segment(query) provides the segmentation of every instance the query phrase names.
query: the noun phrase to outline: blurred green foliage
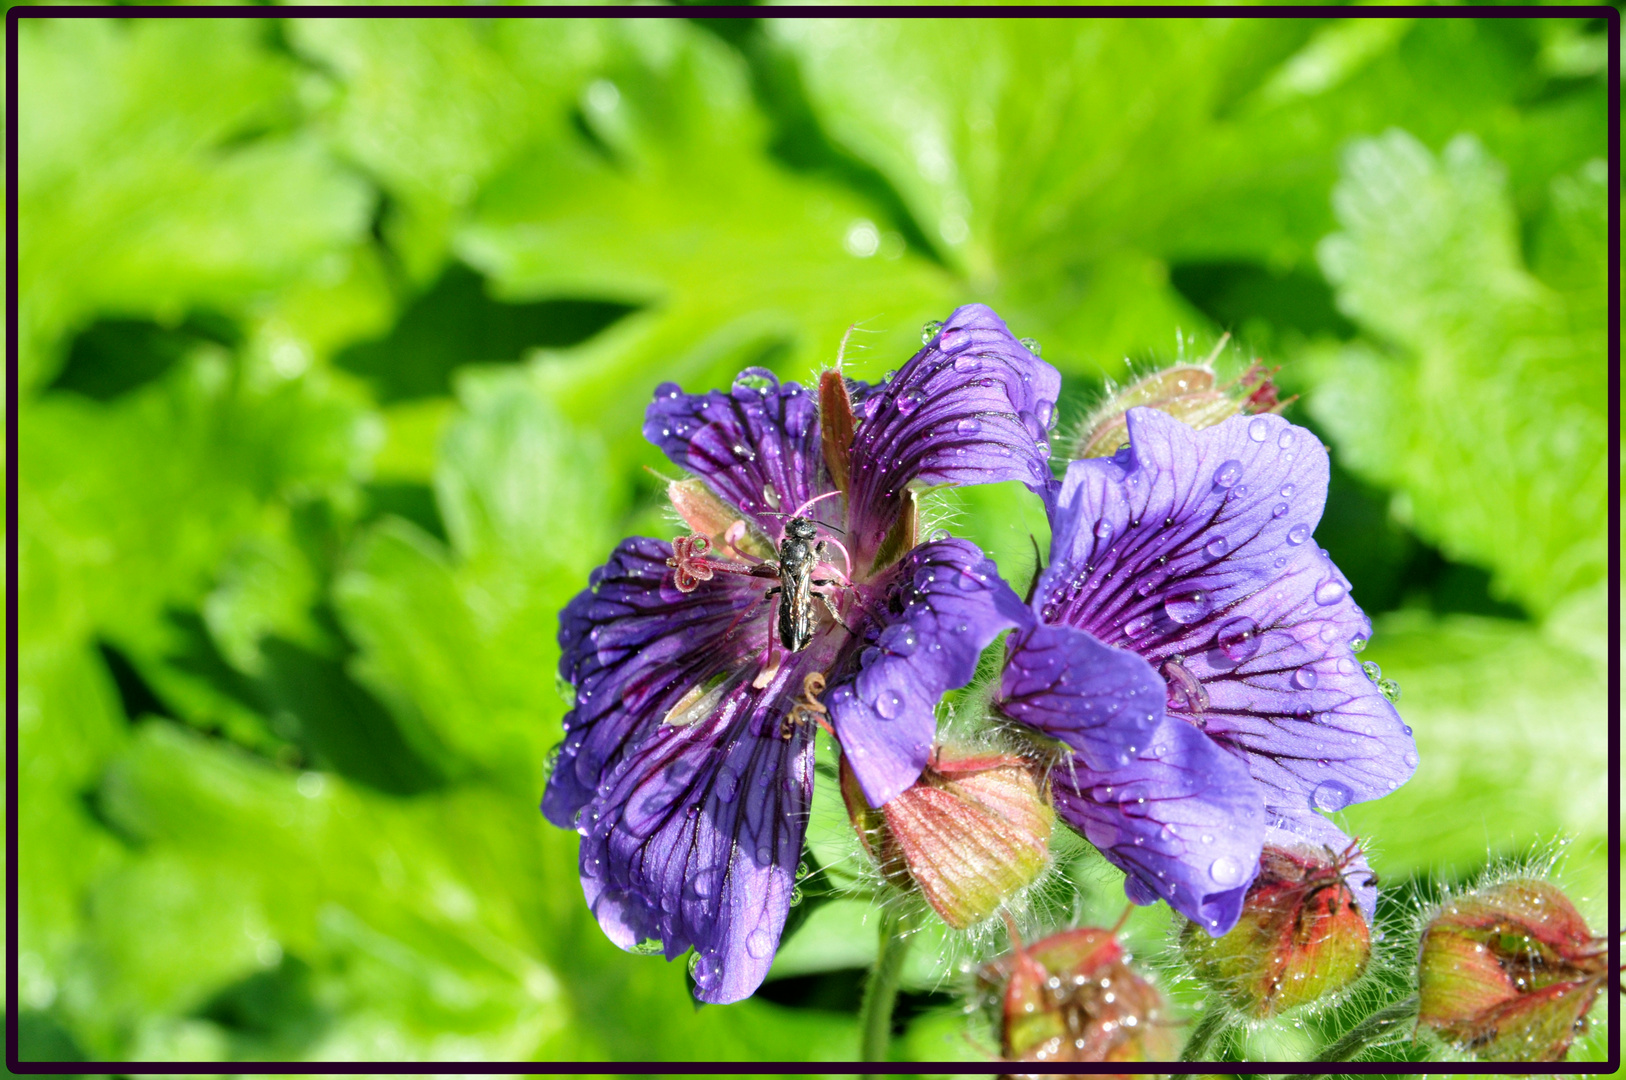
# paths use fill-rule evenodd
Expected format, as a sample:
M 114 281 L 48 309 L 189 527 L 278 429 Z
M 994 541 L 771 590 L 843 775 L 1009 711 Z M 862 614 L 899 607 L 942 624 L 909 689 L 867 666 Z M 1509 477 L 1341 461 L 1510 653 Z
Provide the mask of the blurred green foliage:
M 1221 330 L 1273 364 L 1337 462 L 1322 541 L 1378 624 L 1369 655 L 1400 680 L 1423 765 L 1409 786 L 1343 815 L 1388 883 L 1436 886 L 1562 834 L 1576 837 L 1563 877 L 1596 927 L 1605 912 L 1606 424 L 1607 93 L 1601 20 L 689 21 L 22 20 L 18 38 L 19 999 L 25 1059 L 842 1059 L 854 1053 L 858 971 L 873 955 L 873 913 L 863 900 L 814 902 L 757 999 L 696 1010 L 679 966 L 618 952 L 581 904 L 573 839 L 534 810 L 565 705 L 555 690 L 555 615 L 621 535 L 670 532 L 638 423 L 656 382 L 713 387 L 752 362 L 807 379 L 849 328 L 853 373 L 873 378 L 914 351 L 921 324 L 968 300 L 988 301 L 1065 372 L 1064 418 L 1136 362 L 1205 352 Z M 971 947 L 948 937 L 915 955 L 898 1053 L 973 1059 L 944 970 Z M 935 507 L 1024 585 L 1044 516 L 1030 497 L 1000 485 Z M 821 781 L 811 848 L 825 866 L 850 857 L 831 783 Z M 1085 853 L 1075 863 L 1089 918 L 1114 918 L 1121 879 Z M 1128 931 L 1154 950 L 1166 916 L 1146 908 Z M 1310 1052 L 1290 1032 L 1250 1053 Z

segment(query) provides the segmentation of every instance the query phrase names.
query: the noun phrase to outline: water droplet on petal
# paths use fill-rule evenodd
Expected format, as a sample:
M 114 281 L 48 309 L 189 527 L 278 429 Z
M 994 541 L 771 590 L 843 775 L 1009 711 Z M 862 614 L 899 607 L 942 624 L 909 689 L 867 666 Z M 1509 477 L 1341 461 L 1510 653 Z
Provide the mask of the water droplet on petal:
M 1221 856 L 1210 865 L 1209 872 L 1212 879 L 1221 886 L 1235 886 L 1240 884 L 1243 879 L 1244 873 L 1242 866 L 1234 859 L 1228 856 Z
M 1361 637 L 1357 637 L 1350 640 L 1350 647 L 1353 652 L 1360 653 L 1366 647 L 1367 639 Z
M 1288 532 L 1286 538 L 1288 544 L 1296 546 L 1303 543 L 1310 535 L 1311 530 L 1309 526 L 1301 523 L 1292 527 Z
M 1286 515 L 1289 509 L 1289 505 L 1285 502 L 1276 505 L 1273 509 L 1273 517 L 1279 518 Z
M 930 534 L 929 539 L 933 541 L 944 541 L 950 539 L 951 535 L 949 531 L 945 529 L 936 529 Z
M 738 774 L 731 768 L 725 767 L 718 773 L 717 784 L 717 793 L 720 800 L 725 803 L 732 802 L 737 794 L 739 779 Z
M 1200 590 L 1193 590 L 1168 599 L 1164 605 L 1165 611 L 1172 620 L 1182 625 L 1189 625 L 1206 615 L 1211 609 L 1212 603 L 1208 595 Z
M 1327 812 L 1336 812 L 1348 806 L 1353 798 L 1353 793 L 1348 786 L 1337 780 L 1328 780 L 1317 785 L 1312 794 L 1312 801 L 1317 808 Z
M 1138 637 L 1150 627 L 1153 621 L 1151 615 L 1142 615 L 1130 620 L 1123 625 L 1123 632 L 1130 638 Z
M 1281 434 L 1278 440 L 1278 446 L 1283 449 L 1289 448 L 1293 441 L 1293 433 L 1290 427 Z
M 971 332 L 963 328 L 957 327 L 943 331 L 940 335 L 938 341 L 938 349 L 947 354 L 957 353 L 969 347 L 972 343 L 972 337 Z
M 981 430 L 982 424 L 974 418 L 968 417 L 958 421 L 955 426 L 955 430 L 961 434 L 974 434 Z
M 916 386 L 906 390 L 898 396 L 896 404 L 899 412 L 904 415 L 908 415 L 914 412 L 925 399 L 925 392 Z
M 973 355 L 962 355 L 954 359 L 953 366 L 957 371 L 966 372 L 976 371 L 982 367 L 982 361 L 980 357 Z
M 1216 537 L 1204 547 L 1210 556 L 1217 558 L 1224 556 L 1229 550 L 1229 542 L 1223 537 Z
M 1313 595 L 1317 604 L 1325 606 L 1336 603 L 1346 595 L 1346 589 L 1342 582 L 1334 578 L 1329 578 L 1318 585 Z
M 1042 356 L 1040 343 L 1036 339 L 1029 337 L 1023 337 L 1018 339 L 1020 344 L 1036 357 Z
M 1240 461 L 1233 459 L 1223 462 L 1215 471 L 1212 481 L 1214 487 L 1224 489 L 1230 488 L 1236 484 L 1242 473 L 1243 466 Z
M 922 329 L 922 336 L 921 340 L 923 345 L 930 344 L 931 340 L 942 330 L 943 322 L 936 320 L 926 322 Z
M 1249 437 L 1256 442 L 1264 442 L 1268 437 L 1270 425 L 1263 417 L 1257 417 L 1250 422 L 1248 429 Z
M 1401 695 L 1401 689 L 1399 683 L 1391 678 L 1380 679 L 1377 685 L 1379 690 L 1391 704 L 1397 703 Z
M 1382 678 L 1382 672 L 1380 667 L 1375 661 L 1366 661 L 1361 664 L 1362 670 L 1368 679 L 1375 684 Z
M 1418 756 L 1416 752 L 1412 750 L 1408 750 L 1402 756 L 1402 760 L 1406 767 L 1411 768 L 1416 768 L 1418 764 Z
M 1216 638 L 1217 643 L 1224 654 L 1233 661 L 1240 664 L 1252 658 L 1258 651 L 1260 644 L 1257 625 L 1251 618 L 1240 617 L 1228 621 L 1220 626 Z
M 884 690 L 877 696 L 875 703 L 875 710 L 880 717 L 887 720 L 894 719 L 902 712 L 902 698 L 896 691 Z
M 860 667 L 865 668 L 870 667 L 881 658 L 882 654 L 881 650 L 874 646 L 868 646 L 861 651 L 859 659 Z

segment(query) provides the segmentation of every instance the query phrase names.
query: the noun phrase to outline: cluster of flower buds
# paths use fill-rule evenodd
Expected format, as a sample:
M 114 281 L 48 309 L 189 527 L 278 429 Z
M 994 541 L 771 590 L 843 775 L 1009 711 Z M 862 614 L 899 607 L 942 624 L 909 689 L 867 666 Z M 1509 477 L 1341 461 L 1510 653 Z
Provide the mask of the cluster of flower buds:
M 917 782 L 877 810 L 870 807 L 845 759 L 841 768 L 841 788 L 853 824 L 867 851 L 888 881 L 907 892 L 918 891 L 949 926 L 962 930 L 991 916 L 1009 899 L 1039 876 L 1046 866 L 1054 816 L 1026 759 L 1010 754 L 965 754 L 938 747 Z
M 1269 846 L 1263 850 L 1260 871 L 1248 893 L 1236 928 L 1220 938 L 1211 938 L 1192 922 L 1182 932 L 1182 950 L 1201 980 L 1221 995 L 1238 1013 L 1253 1019 L 1269 1018 L 1325 998 L 1349 986 L 1365 971 L 1371 952 L 1369 929 L 1349 882 L 1358 847 L 1353 844 L 1341 854 L 1313 845 Z
M 1459 1049 L 1489 1061 L 1562 1061 L 1576 1035 L 1585 1029 L 1586 1017 L 1610 972 L 1603 939 L 1594 936 L 1569 899 L 1553 885 L 1521 877 L 1498 883 L 1448 901 L 1423 932 L 1419 961 L 1419 1023 Z
M 1012 925 L 1013 953 L 982 967 L 978 977 L 984 991 L 998 1000 L 1001 1052 L 1006 1060 L 1030 1062 L 1127 1062 L 1171 1060 L 1177 1050 L 1172 1028 L 1161 1019 L 1162 997 L 1155 988 L 1132 970 L 1114 930 L 1087 928 L 1070 929 L 1024 947 Z
M 1255 362 L 1242 375 L 1221 385 L 1207 361 L 1201 364 L 1179 364 L 1155 371 L 1115 391 L 1088 417 L 1071 456 L 1077 458 L 1109 456 L 1128 440 L 1126 414 L 1131 407 L 1144 406 L 1158 409 L 1197 429 L 1207 428 L 1238 414 L 1279 413 L 1293 398 L 1282 400 L 1271 378 L 1275 371 Z

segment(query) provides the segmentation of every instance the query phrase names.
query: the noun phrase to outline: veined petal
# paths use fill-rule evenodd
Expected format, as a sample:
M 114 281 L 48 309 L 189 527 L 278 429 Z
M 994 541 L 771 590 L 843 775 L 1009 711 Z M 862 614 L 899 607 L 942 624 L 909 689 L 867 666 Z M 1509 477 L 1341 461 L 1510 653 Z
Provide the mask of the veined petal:
M 903 365 L 891 382 L 860 395 L 860 420 L 852 446 L 851 540 L 856 560 L 874 553 L 896 517 L 902 490 L 914 480 L 926 484 L 978 484 L 1014 479 L 1038 487 L 1048 479 L 1049 434 L 1060 386 L 1060 374 L 1021 345 L 992 310 L 980 303 L 957 308 L 931 342 Z
M 1349 643 L 1370 636 L 1370 623 L 1350 598 L 1348 583 L 1312 541 L 1326 495 L 1327 453 L 1311 433 L 1273 415 L 1239 416 L 1199 432 L 1157 411 L 1137 407 L 1127 413 L 1131 447 L 1113 458 L 1073 462 L 1053 502 L 1052 561 L 1039 580 L 1034 603 L 1046 620 L 1082 627 L 1104 642 L 1144 656 L 1170 685 L 1171 708 L 1247 758 L 1252 774 L 1275 792 L 1270 803 L 1293 809 L 1332 808 L 1385 794 L 1409 778 L 1417 763 L 1413 743 L 1393 707 L 1362 672 Z
M 701 705 L 708 683 L 748 666 L 754 675 L 754 653 L 766 641 L 769 606 L 762 601 L 768 583 L 741 575 L 717 574 L 690 593 L 679 592 L 665 560 L 673 554 L 669 542 L 633 537 L 622 542 L 560 615 L 560 675 L 575 688 L 576 702 L 564 719 L 566 736 L 542 801 L 543 813 L 556 825 L 572 829 L 577 813 L 591 800 L 604 775 L 621 760 L 627 746 L 656 726 L 686 696 L 695 695 L 694 705 Z
M 779 726 L 779 703 L 804 666 L 788 663 L 767 688 L 755 689 L 744 679 L 734 681 L 711 714 L 689 726 L 659 725 L 650 730 L 607 779 L 583 816 L 580 864 L 585 898 L 607 936 L 625 950 L 656 940 L 669 960 L 694 947 L 696 996 L 707 1003 L 730 1003 L 750 996 L 768 972 L 783 930 L 800 859 L 813 785 L 813 738 L 807 725 Z
M 788 515 L 812 499 L 835 490 L 824 470 L 816 393 L 793 382 L 780 385 L 773 373 L 759 367 L 743 370 L 730 390 L 686 395 L 673 382 L 660 385 L 645 415 L 644 434 L 676 464 L 702 478 L 720 497 L 738 509 L 768 537 L 781 538 Z M 839 507 L 828 500 L 806 511 L 806 516 L 826 523 L 840 525 Z
M 830 708 L 833 727 L 869 805 L 878 808 L 915 782 L 928 758 L 936 727 L 935 707 L 944 692 L 966 685 L 974 674 L 980 653 L 1001 631 L 1031 620 L 1031 615 L 982 552 L 967 540 L 930 541 L 915 548 L 872 585 L 863 628 L 864 640 L 848 648 L 824 699 Z
M 1265 840 L 1267 845 L 1284 848 L 1307 845 L 1316 849 L 1324 848 L 1335 857 L 1342 855 L 1353 841 L 1327 818 L 1310 811 L 1284 813 L 1270 808 Z M 1343 876 L 1369 925 L 1375 922 L 1377 883 L 1365 853 L 1362 849 L 1351 860 Z
M 1060 625 L 1035 624 L 1015 631 L 1009 639 L 997 705 L 1007 717 L 1068 744 L 1090 770 L 1105 771 L 1127 764 L 1130 757 L 1148 744 L 1148 738 L 1164 717 L 1165 682 L 1145 660 L 1131 652 L 1104 645 L 1087 631 Z
M 1247 890 L 1257 872 L 1265 829 L 1264 796 L 1240 762 L 1183 722 L 1165 717 L 1128 764 L 1106 771 L 1091 770 L 1075 756 L 1052 769 L 1051 784 L 1057 812 L 1126 873 L 1126 894 L 1141 905 L 1161 898 L 1216 937 L 1230 930 L 1239 917 Z

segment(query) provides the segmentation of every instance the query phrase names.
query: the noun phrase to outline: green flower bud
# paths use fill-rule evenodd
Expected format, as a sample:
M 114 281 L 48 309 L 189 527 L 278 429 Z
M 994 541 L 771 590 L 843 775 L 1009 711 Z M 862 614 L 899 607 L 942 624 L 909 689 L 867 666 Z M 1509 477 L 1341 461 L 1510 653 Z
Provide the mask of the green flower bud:
M 1154 407 L 1198 429 L 1212 426 L 1240 413 L 1280 412 L 1293 398 L 1282 401 L 1270 377 L 1275 372 L 1255 362 L 1244 374 L 1226 384 L 1217 385 L 1213 370 L 1205 364 L 1179 364 L 1151 373 L 1115 391 L 1089 417 L 1071 456 L 1075 458 L 1109 456 L 1128 441 L 1125 414 L 1132 406 Z
M 865 847 L 887 879 L 907 891 L 919 891 L 949 926 L 962 930 L 991 916 L 1012 896 L 1039 876 L 1046 867 L 1054 816 L 1027 761 L 1009 754 L 962 755 L 939 749 L 914 785 L 878 809 L 869 807 L 845 759 L 841 767 L 841 788 L 852 821 Z
M 1424 931 L 1419 958 L 1419 1022 L 1461 1050 L 1492 1061 L 1562 1061 L 1609 973 L 1603 939 L 1594 936 L 1567 897 L 1559 889 L 1538 880 L 1514 879 L 1450 900 Z
M 1030 946 L 1022 946 L 1012 926 L 1013 953 L 984 967 L 978 977 L 985 990 L 996 995 L 1000 1003 L 1001 1052 L 1007 1060 L 1031 1062 L 1127 1062 L 1172 1060 L 1178 1050 L 1171 1028 L 1161 1021 L 1162 997 L 1155 988 L 1131 969 L 1113 930 L 1081 928 L 1052 935 Z
M 1188 923 L 1181 936 L 1182 950 L 1199 977 L 1243 1015 L 1258 1019 L 1268 1018 L 1321 999 L 1350 985 L 1364 973 L 1371 951 L 1369 928 L 1346 878 L 1357 847 L 1335 856 L 1328 848 L 1295 845 L 1290 848 L 1267 846 L 1262 853 L 1260 873 L 1247 895 L 1241 917 L 1233 930 L 1219 938 L 1211 938 L 1194 923 Z

